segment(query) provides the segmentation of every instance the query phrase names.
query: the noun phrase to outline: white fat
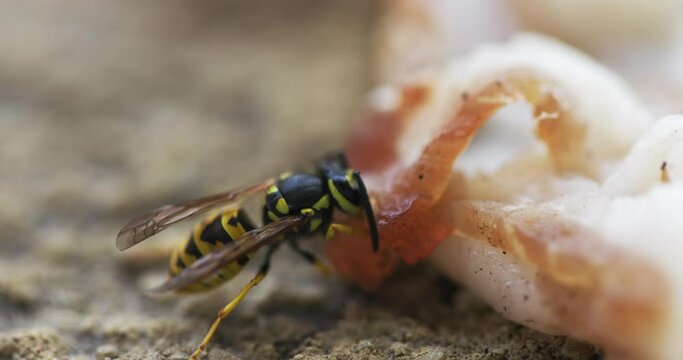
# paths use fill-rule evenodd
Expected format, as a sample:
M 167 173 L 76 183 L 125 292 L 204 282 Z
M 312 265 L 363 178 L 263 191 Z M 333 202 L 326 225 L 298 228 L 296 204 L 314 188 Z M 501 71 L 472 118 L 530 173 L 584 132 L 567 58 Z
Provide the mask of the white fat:
M 405 133 L 410 135 L 402 137 L 397 146 L 403 165 L 412 164 L 419 156 L 423 148 L 439 131 L 444 123 L 450 120 L 457 108 L 462 93 L 470 93 L 508 72 L 526 71 L 548 80 L 562 90 L 560 101 L 575 114 L 578 120 L 588 125 L 587 148 L 594 154 L 596 162 L 602 162 L 623 156 L 637 137 L 645 131 L 652 122 L 652 118 L 632 92 L 620 78 L 585 55 L 553 39 L 535 34 L 526 33 L 517 35 L 508 43 L 483 45 L 466 57 L 451 63 L 445 71 L 432 74 L 433 95 L 415 114 L 416 121 L 411 122 Z
M 672 299 L 668 328 L 663 332 L 667 336 L 662 340 L 661 357 L 674 359 L 683 352 L 683 343 L 679 341 L 683 333 L 683 222 L 681 218 L 683 203 L 683 115 L 671 115 L 663 118 L 655 123 L 634 145 L 631 152 L 612 175 L 603 184 L 601 198 L 598 202 L 593 199 L 584 202 L 585 208 L 571 214 L 585 225 L 595 230 L 608 242 L 646 259 L 666 276 L 671 285 Z M 663 182 L 661 176 L 661 165 L 664 161 L 667 165 L 668 182 Z
M 562 195 L 548 202 L 540 203 L 540 207 L 550 207 L 561 212 L 563 218 L 575 221 L 592 231 L 614 248 L 645 261 L 660 273 L 668 284 L 671 295 L 666 321 L 659 344 L 652 344 L 652 350 L 658 359 L 679 359 L 679 354 L 683 353 L 683 342 L 679 341 L 683 334 L 683 221 L 681 221 L 681 209 L 683 202 L 683 182 L 675 182 L 667 184 L 656 184 L 643 193 L 633 196 L 608 197 L 604 192 L 578 192 Z M 493 293 L 503 290 L 503 286 L 495 281 L 472 283 L 471 276 L 452 266 L 448 271 L 453 276 L 464 276 L 465 282 L 481 294 Z M 448 258 L 461 259 L 463 255 L 455 252 L 437 255 L 440 259 L 436 263 L 441 266 L 446 263 Z M 505 299 L 485 298 L 494 304 L 501 303 Z M 452 248 L 454 240 L 449 240 L 443 248 Z M 512 313 L 530 311 L 527 309 L 515 309 Z M 679 155 L 683 155 L 683 148 L 679 148 Z M 481 257 L 480 261 L 487 261 L 488 257 Z M 549 318 L 540 316 L 540 321 Z M 482 246 L 489 247 L 484 242 Z
M 439 267 L 447 270 L 448 275 L 458 279 L 467 286 L 472 289 L 491 306 L 507 318 L 536 329 L 553 332 L 548 326 L 552 321 L 552 316 L 543 305 L 543 299 L 539 292 L 534 278 L 536 274 L 534 270 L 522 264 L 515 257 L 490 246 L 486 242 L 459 237 L 455 237 L 441 243 L 433 252 L 431 258 L 434 263 Z
M 665 162 L 666 170 L 671 181 L 683 181 L 683 115 L 672 115 L 659 120 L 651 129 L 638 140 L 627 157 L 618 170 L 613 173 L 605 182 L 603 188 L 606 194 L 613 196 L 624 196 L 640 194 L 660 183 L 662 174 L 661 168 Z
M 683 183 L 677 183 L 666 185 L 656 185 L 645 194 L 633 197 L 616 197 L 599 219 L 594 218 L 593 227 L 600 231 L 604 239 L 650 260 L 653 265 L 660 269 L 670 283 L 673 298 L 668 319 L 668 328 L 663 332 L 666 336 L 662 341 L 662 358 L 676 359 L 683 351 L 683 342 L 679 341 L 683 333 L 683 221 L 681 221 L 681 209 L 683 202 Z
M 401 95 L 397 88 L 389 85 L 385 85 L 377 88 L 370 93 L 369 100 L 369 106 L 373 109 L 380 112 L 390 112 L 396 110 L 400 104 Z
M 585 224 L 599 232 L 605 240 L 609 242 L 647 259 L 666 276 L 671 286 L 673 300 L 669 317 L 668 329 L 663 332 L 666 336 L 662 341 L 661 357 L 675 359 L 683 352 L 683 342 L 679 341 L 683 334 L 683 222 L 681 218 L 683 203 L 683 115 L 666 116 L 660 120 L 636 142 L 631 152 L 618 169 L 603 185 L 604 195 L 609 204 L 598 214 L 585 211 L 577 214 Z M 666 161 L 669 174 L 669 182 L 663 183 L 661 179 L 660 163 Z

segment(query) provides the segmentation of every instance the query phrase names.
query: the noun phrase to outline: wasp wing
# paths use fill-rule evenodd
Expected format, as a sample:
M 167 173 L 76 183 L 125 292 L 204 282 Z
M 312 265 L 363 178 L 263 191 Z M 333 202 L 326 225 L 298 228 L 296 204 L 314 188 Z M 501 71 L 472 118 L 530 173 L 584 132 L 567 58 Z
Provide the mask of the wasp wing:
M 116 245 L 119 250 L 125 250 L 139 243 L 165 229 L 171 225 L 181 221 L 206 212 L 214 208 L 221 206 L 225 206 L 239 201 L 245 197 L 264 191 L 274 183 L 274 179 L 269 179 L 256 185 L 239 189 L 229 191 L 194 200 L 163 206 L 155 210 L 145 214 L 133 220 L 123 227 L 118 234 L 116 240 Z
M 151 293 L 162 293 L 181 290 L 213 274 L 230 263 L 259 249 L 274 242 L 278 237 L 286 232 L 304 224 L 307 218 L 304 214 L 297 216 L 293 216 L 285 217 L 275 222 L 270 223 L 259 229 L 253 230 L 245 234 L 230 246 L 224 247 L 214 251 L 201 258 L 185 269 L 177 275 L 168 279 L 161 285 L 150 290 Z

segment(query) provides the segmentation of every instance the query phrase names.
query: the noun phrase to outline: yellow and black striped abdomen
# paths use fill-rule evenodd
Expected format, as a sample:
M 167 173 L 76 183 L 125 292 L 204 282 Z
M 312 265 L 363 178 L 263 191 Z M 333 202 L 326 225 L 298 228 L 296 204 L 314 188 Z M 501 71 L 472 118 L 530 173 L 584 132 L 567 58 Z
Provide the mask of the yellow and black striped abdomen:
M 231 246 L 236 243 L 244 233 L 255 228 L 243 210 L 239 209 L 232 209 L 222 213 L 211 216 L 195 226 L 189 238 L 184 241 L 173 251 L 170 261 L 170 273 L 171 277 L 175 276 L 187 267 L 199 259 L 215 250 L 225 246 Z M 191 292 L 211 289 L 232 278 L 245 266 L 250 258 L 244 257 L 230 263 L 214 275 L 207 278 L 202 282 L 185 288 L 182 292 Z

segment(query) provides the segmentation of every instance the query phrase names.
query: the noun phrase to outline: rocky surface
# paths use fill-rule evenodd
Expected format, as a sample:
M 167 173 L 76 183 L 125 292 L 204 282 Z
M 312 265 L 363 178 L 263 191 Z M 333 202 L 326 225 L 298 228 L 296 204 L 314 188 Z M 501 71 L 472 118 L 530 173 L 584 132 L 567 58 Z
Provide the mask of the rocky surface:
M 302 168 L 326 151 L 340 147 L 370 85 L 369 59 L 374 9 L 365 1 L 271 1 L 145 2 L 123 1 L 95 3 L 83 0 L 66 3 L 36 1 L 4 2 L 0 21 L 0 261 L 0 358 L 27 359 L 60 358 L 85 359 L 185 359 L 204 335 L 215 312 L 250 278 L 252 267 L 229 284 L 210 293 L 191 297 L 151 298 L 144 291 L 164 278 L 169 248 L 186 235 L 189 225 L 171 228 L 162 235 L 121 255 L 112 244 L 119 228 L 133 216 L 159 205 L 244 185 L 285 170 Z M 326 279 L 285 249 L 276 256 L 273 271 L 222 326 L 205 357 L 211 359 L 591 359 L 599 356 L 593 347 L 566 338 L 544 335 L 504 320 L 466 291 L 443 279 L 426 265 L 402 269 L 378 294 L 366 294 L 336 278 Z

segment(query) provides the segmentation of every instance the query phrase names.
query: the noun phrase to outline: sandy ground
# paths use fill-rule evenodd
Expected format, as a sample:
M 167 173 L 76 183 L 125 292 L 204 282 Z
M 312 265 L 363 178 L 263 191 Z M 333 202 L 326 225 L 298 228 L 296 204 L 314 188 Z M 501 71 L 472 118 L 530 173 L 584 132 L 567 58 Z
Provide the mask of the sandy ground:
M 164 279 L 169 248 L 187 234 L 188 226 L 178 226 L 122 255 L 113 246 L 116 231 L 133 216 L 165 203 L 200 196 L 250 183 L 285 170 L 302 168 L 326 151 L 340 147 L 370 87 L 370 52 L 374 10 L 368 1 L 270 1 L 158 2 L 113 1 L 96 3 L 84 0 L 61 3 L 46 1 L 2 2 L 0 21 L 0 358 L 27 359 L 59 358 L 184 359 L 198 343 L 216 312 L 254 273 L 251 267 L 229 284 L 205 295 L 156 299 L 146 295 L 144 290 Z M 378 294 L 366 294 L 336 278 L 326 279 L 285 249 L 276 256 L 273 271 L 223 325 L 205 357 L 211 359 L 593 359 L 601 357 L 592 346 L 565 338 L 545 335 L 504 320 L 465 290 L 447 281 L 424 264 L 403 269 Z

